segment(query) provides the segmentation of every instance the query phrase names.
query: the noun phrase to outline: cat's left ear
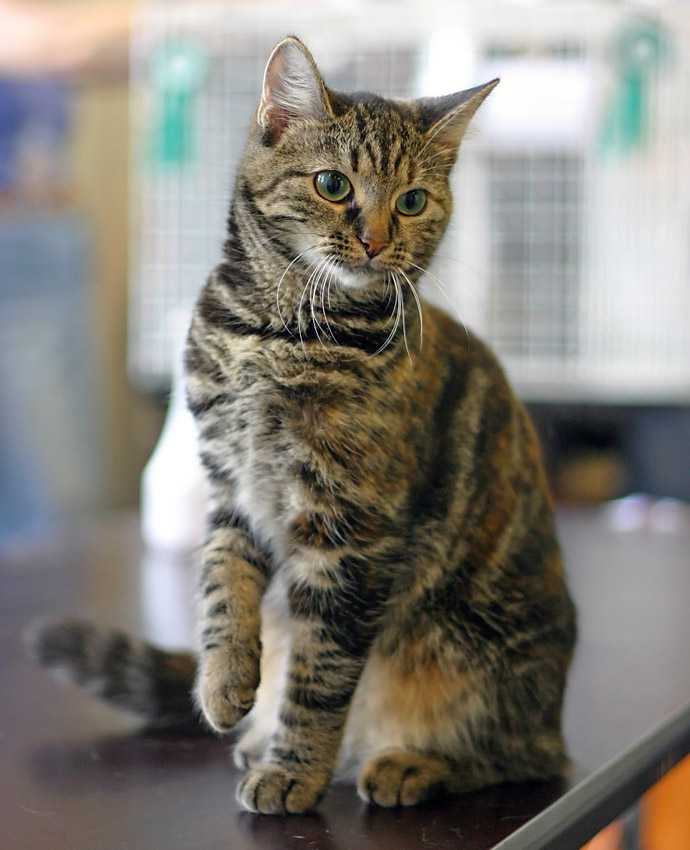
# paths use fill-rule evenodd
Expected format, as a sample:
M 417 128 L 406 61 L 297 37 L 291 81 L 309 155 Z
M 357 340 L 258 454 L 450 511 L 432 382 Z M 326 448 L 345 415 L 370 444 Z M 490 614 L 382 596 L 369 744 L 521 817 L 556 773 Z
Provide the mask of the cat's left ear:
M 437 144 L 447 148 L 451 151 L 456 151 L 460 144 L 470 121 L 479 107 L 499 82 L 497 78 L 485 84 L 452 94 L 434 98 L 424 98 L 417 101 L 423 128 L 428 138 Z
M 329 101 L 327 90 L 311 54 L 302 42 L 293 37 L 288 37 L 278 44 L 269 58 L 265 71 L 262 95 L 256 121 L 268 134 L 273 143 L 277 140 L 293 120 L 308 118 L 323 120 L 333 116 Z

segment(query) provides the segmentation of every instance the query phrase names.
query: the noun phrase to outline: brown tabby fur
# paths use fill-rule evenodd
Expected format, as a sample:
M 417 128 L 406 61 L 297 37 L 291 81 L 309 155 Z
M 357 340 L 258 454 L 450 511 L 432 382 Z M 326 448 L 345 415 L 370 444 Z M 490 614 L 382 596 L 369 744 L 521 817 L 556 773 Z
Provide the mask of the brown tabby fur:
M 201 644 L 195 695 L 211 727 L 225 733 L 242 721 L 235 761 L 248 769 L 237 793 L 247 809 L 263 813 L 303 812 L 317 805 L 335 772 L 355 778 L 361 798 L 385 806 L 412 805 L 443 792 L 462 792 L 492 783 L 559 776 L 567 765 L 560 730 L 560 707 L 574 640 L 574 617 L 555 540 L 550 500 L 532 427 L 491 352 L 478 339 L 417 296 L 416 286 L 448 222 L 452 205 L 448 177 L 467 123 L 495 83 L 443 98 L 394 103 L 371 95 L 343 95 L 327 90 L 307 49 L 294 38 L 279 43 L 267 66 L 263 97 L 239 172 L 223 259 L 210 277 L 195 310 L 186 353 L 189 405 L 198 423 L 201 457 L 208 474 L 212 500 L 200 574 Z M 82 677 L 120 659 L 120 704 L 140 687 L 152 662 L 140 645 L 126 660 L 139 674 L 127 680 L 123 636 L 83 637 L 88 628 L 68 624 L 47 629 L 38 640 L 39 656 Z M 343 201 L 328 201 L 315 190 L 315 174 L 334 169 L 348 178 L 353 190 Z M 185 719 L 186 710 L 151 685 L 147 717 L 172 723 Z M 429 200 L 419 215 L 402 215 L 394 205 L 400 195 L 421 187 Z

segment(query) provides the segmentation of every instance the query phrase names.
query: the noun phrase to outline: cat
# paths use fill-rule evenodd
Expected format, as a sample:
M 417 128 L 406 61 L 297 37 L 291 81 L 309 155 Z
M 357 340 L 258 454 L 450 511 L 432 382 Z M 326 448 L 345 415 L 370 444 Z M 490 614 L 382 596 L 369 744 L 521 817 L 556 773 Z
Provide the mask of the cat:
M 175 726 L 195 721 L 195 704 L 213 731 L 240 733 L 233 756 L 245 773 L 236 791 L 241 805 L 256 813 L 299 813 L 316 807 L 334 776 L 356 781 L 360 797 L 379 806 L 414 805 L 441 794 L 464 792 L 493 784 L 561 776 L 569 765 L 559 724 L 563 693 L 575 639 L 574 609 L 566 587 L 540 451 L 531 423 L 490 350 L 468 330 L 422 299 L 416 288 L 449 221 L 452 205 L 449 176 L 469 121 L 498 81 L 442 97 L 395 102 L 367 93 L 341 94 L 327 88 L 309 51 L 292 36 L 279 43 L 268 60 L 259 108 L 237 176 L 222 261 L 211 274 L 194 311 L 185 354 L 188 404 L 198 426 L 200 457 L 207 473 L 210 507 L 199 572 L 200 654 L 167 653 L 105 628 L 74 622 L 54 622 L 34 636 L 38 659 L 155 724 Z

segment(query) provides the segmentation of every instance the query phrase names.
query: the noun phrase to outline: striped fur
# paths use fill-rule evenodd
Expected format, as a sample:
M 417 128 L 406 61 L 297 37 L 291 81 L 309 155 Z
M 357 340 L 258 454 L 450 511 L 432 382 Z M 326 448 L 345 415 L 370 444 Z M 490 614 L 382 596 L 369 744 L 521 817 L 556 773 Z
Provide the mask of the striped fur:
M 26 636 L 26 650 L 40 664 L 53 672 L 57 678 L 80 685 L 96 696 L 143 719 L 152 728 L 198 728 L 198 719 L 190 694 L 190 686 L 198 668 L 193 654 L 165 652 L 119 631 L 75 620 L 56 620 L 35 625 Z
M 296 39 L 285 39 L 269 59 L 259 111 L 237 179 L 222 261 L 211 275 L 196 305 L 185 357 L 189 406 L 198 424 L 200 453 L 210 483 L 211 503 L 200 574 L 201 646 L 195 694 L 206 721 L 217 731 L 242 730 L 234 757 L 247 770 L 237 794 L 245 808 L 264 813 L 303 812 L 316 806 L 335 773 L 356 780 L 361 798 L 384 806 L 411 805 L 441 793 L 466 791 L 490 784 L 560 775 L 568 765 L 560 732 L 560 706 L 574 639 L 574 613 L 564 582 L 549 496 L 533 428 L 490 350 L 474 336 L 418 297 L 416 285 L 447 225 L 452 207 L 448 178 L 468 122 L 494 84 L 438 99 L 394 103 L 371 95 L 343 95 L 327 90 L 309 53 Z M 351 194 L 336 203 L 318 193 L 315 174 L 334 170 L 348 179 Z M 417 188 L 426 192 L 426 205 L 418 215 L 403 215 L 395 205 L 400 196 Z

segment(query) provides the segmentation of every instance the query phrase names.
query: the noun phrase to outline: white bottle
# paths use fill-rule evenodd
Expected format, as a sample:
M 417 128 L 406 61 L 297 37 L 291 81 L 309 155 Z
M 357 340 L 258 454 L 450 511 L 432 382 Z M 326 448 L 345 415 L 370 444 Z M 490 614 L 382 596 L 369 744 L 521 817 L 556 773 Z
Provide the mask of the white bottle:
M 202 545 L 205 529 L 206 497 L 205 475 L 197 452 L 196 426 L 192 414 L 187 410 L 181 365 L 177 364 L 173 377 L 170 404 L 164 425 L 157 444 L 142 474 L 141 487 L 141 524 L 142 536 L 147 546 L 153 550 L 176 551 L 189 551 Z

